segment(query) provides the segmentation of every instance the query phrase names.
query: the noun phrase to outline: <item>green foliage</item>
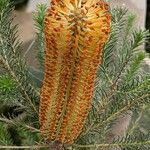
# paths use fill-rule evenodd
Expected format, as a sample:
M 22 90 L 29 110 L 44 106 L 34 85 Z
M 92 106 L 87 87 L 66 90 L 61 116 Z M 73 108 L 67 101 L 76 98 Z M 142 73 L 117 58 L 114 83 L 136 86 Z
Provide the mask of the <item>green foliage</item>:
M 0 0 L 0 14 L 3 10 L 3 7 L 7 5 L 7 0 Z
M 110 148 L 110 150 L 111 150 L 115 148 L 120 149 L 120 148 L 124 150 L 138 150 L 136 149 L 141 150 L 141 149 L 144 150 L 149 150 L 150 146 L 150 136 L 148 135 L 139 134 L 139 136 L 138 137 L 134 137 L 129 135 L 125 135 L 127 136 L 123 138 L 119 138 L 111 143 L 107 144 L 109 143 L 95 144 L 83 145 L 79 145 L 75 144 L 74 147 L 85 149 L 86 148 L 91 149 L 89 148 L 95 149 L 104 150 L 106 148 Z
M 12 143 L 11 138 L 8 132 L 7 131 L 5 124 L 4 126 L 0 121 L 0 145 L 11 145 Z
M 44 30 L 44 18 L 46 13 L 47 7 L 45 4 L 38 4 L 36 10 L 36 11 L 37 12 L 33 13 L 33 17 L 35 21 L 35 25 L 38 31 L 39 31 L 43 32 Z
M 75 144 L 69 147 L 73 150 L 85 149 L 100 150 L 118 148 L 125 150 L 130 150 L 139 149 L 146 150 L 150 149 L 150 139 L 148 131 L 143 132 L 144 125 L 138 125 L 144 122 L 143 118 L 150 118 L 145 116 L 145 112 L 149 112 L 147 108 L 150 101 L 150 75 L 149 71 L 145 70 L 143 63 L 146 56 L 145 55 L 143 49 L 143 45 L 149 37 L 149 33 L 148 31 L 135 28 L 134 24 L 136 17 L 125 9 L 119 8 L 111 9 L 112 13 L 112 26 L 110 38 L 105 46 L 103 54 L 103 61 L 97 72 L 97 79 L 95 85 L 95 91 L 93 99 L 92 108 L 85 125 L 83 131 Z M 3 94 L 0 94 L 0 101 L 2 104 L 0 107 L 0 145 L 31 145 L 31 147 L 37 143 L 41 145 L 47 145 L 44 147 L 49 147 L 40 136 L 39 129 L 38 116 L 39 94 L 37 84 L 33 84 L 30 71 L 20 54 L 20 51 L 22 46 L 17 35 L 17 26 L 12 25 L 12 19 L 11 14 L 13 10 L 13 6 L 6 1 L 0 0 L 0 27 L 0 60 L 7 71 L 7 74 L 0 77 L 0 89 Z M 44 55 L 44 18 L 46 11 L 46 6 L 42 4 L 37 6 L 37 10 L 34 15 L 35 24 L 37 31 L 38 59 L 43 71 Z M 133 112 L 132 120 L 129 127 L 121 137 L 115 137 L 115 135 L 111 141 L 108 137 L 111 133 L 113 128 L 117 122 L 119 117 L 123 115 L 126 116 L 129 111 Z M 35 73 L 35 79 L 42 80 L 37 77 L 39 73 Z M 13 140 L 12 136 L 13 134 L 17 138 Z
M 11 76 L 6 74 L 7 75 L 1 75 L 0 78 L 0 102 L 1 104 L 0 109 L 2 110 L 3 105 L 11 105 L 9 106 L 13 105 L 14 107 L 14 105 L 18 106 L 20 105 L 19 100 L 20 98 L 21 100 L 21 94 L 17 93 L 18 91 L 17 86 L 15 82 L 12 78 Z
M 138 72 L 141 66 L 140 65 L 143 61 L 145 57 L 145 53 L 143 52 L 138 52 L 140 53 L 136 53 L 138 54 L 136 55 L 131 63 L 129 71 L 128 69 L 127 72 L 125 76 L 125 80 L 124 78 L 125 82 L 128 82 L 133 79 L 131 78 L 136 75 Z
M 22 143 L 20 144 L 25 145 L 32 145 L 37 144 L 35 143 L 39 141 L 41 137 L 40 137 L 39 133 L 34 132 L 30 132 L 33 130 L 27 130 L 27 129 L 23 127 L 19 127 L 18 129 L 17 127 L 17 131 L 19 135 L 19 137 L 22 137 L 22 142 L 21 140 Z
M 14 124 L 16 125 L 12 128 L 16 128 L 16 126 L 24 126 L 24 122 L 29 125 L 32 121 L 32 127 L 37 127 L 39 126 L 38 121 L 38 114 L 39 94 L 38 89 L 35 87 L 30 77 L 29 73 L 28 68 L 20 53 L 22 45 L 20 41 L 18 39 L 17 26 L 12 24 L 13 18 L 12 16 L 13 6 L 9 1 L 6 1 L 6 3 L 1 3 L 0 24 L 0 61 L 7 73 L 7 75 L 5 75 L 1 76 L 1 90 L 0 99 L 1 104 L 0 107 L 0 120 L 5 123 L 8 124 Z M 16 135 L 18 135 L 17 131 L 16 130 Z
M 0 93 L 3 92 L 7 94 L 8 94 L 13 91 L 15 84 L 12 78 L 8 76 L 0 76 Z
M 20 52 L 21 48 L 21 44 L 19 40 L 18 39 L 17 30 L 17 26 L 12 24 L 12 21 L 13 19 L 11 15 L 13 10 L 13 6 L 7 2 L 7 5 L 4 5 L 1 13 L 0 20 L 0 27 L 1 25 L 0 32 L 0 60 L 8 72 L 9 74 L 13 79 L 19 90 L 18 93 L 20 93 L 22 96 L 22 101 L 21 99 L 19 100 L 23 102 L 21 103 L 24 105 L 31 110 L 32 110 L 31 113 L 33 116 L 33 113 L 37 113 L 36 103 L 38 103 L 38 94 L 37 90 L 33 87 L 32 82 L 30 79 L 27 66 L 26 67 L 25 61 L 21 57 Z
M 44 41 L 44 18 L 46 13 L 47 7 L 45 4 L 40 4 L 36 6 L 38 7 L 37 8 L 35 13 L 33 13 L 33 18 L 35 22 L 35 24 L 37 31 L 37 40 L 36 40 L 38 52 L 38 57 L 37 55 L 39 62 L 40 66 L 43 70 L 44 64 L 44 46 L 45 48 Z

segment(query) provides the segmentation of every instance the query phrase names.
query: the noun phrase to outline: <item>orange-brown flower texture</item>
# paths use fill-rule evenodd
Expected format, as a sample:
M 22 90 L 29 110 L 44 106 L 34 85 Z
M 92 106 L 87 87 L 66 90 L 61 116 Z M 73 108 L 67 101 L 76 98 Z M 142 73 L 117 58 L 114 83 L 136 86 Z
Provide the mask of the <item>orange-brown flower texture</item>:
M 90 110 L 93 94 L 97 68 L 101 61 L 102 51 L 105 44 L 108 38 L 110 32 L 111 16 L 109 12 L 109 8 L 108 4 L 100 0 L 52 0 L 51 4 L 51 8 L 48 9 L 47 14 L 45 18 L 45 40 L 46 44 L 45 53 L 45 73 L 43 82 L 43 86 L 41 91 L 40 102 L 40 109 L 39 116 L 41 129 L 41 133 L 45 138 L 48 142 L 55 141 L 60 142 L 64 144 L 72 144 L 77 138 L 80 134 L 84 125 L 85 121 Z

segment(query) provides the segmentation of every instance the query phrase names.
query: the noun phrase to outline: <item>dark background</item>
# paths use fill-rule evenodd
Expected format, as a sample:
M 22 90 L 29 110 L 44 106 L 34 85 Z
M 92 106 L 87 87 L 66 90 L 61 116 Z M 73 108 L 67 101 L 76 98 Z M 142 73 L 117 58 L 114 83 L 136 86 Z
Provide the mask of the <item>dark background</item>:
M 150 30 L 150 0 L 147 0 L 147 10 L 146 23 L 146 28 Z M 150 39 L 146 46 L 146 50 L 149 54 L 150 53 Z
M 12 1 L 15 5 L 15 9 L 18 9 L 16 10 L 23 8 L 26 4 L 27 6 L 27 4 L 29 0 L 9 0 Z

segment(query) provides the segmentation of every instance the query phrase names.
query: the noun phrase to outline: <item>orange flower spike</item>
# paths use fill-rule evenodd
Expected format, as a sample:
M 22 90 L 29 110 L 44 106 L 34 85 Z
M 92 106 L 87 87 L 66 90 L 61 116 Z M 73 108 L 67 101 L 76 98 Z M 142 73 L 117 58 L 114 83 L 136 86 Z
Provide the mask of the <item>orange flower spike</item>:
M 111 16 L 108 10 L 109 9 L 108 4 L 100 0 L 53 0 L 51 3 L 51 8 L 49 9 L 45 18 L 45 40 L 46 44 L 45 53 L 45 73 L 43 82 L 43 86 L 41 91 L 40 102 L 40 108 L 39 117 L 41 128 L 41 132 L 45 138 L 49 141 L 54 141 L 71 144 L 75 141 L 81 132 L 88 114 L 90 110 L 91 106 L 92 96 L 93 98 L 94 84 L 98 65 L 101 63 L 101 57 L 104 45 L 109 37 L 110 30 Z

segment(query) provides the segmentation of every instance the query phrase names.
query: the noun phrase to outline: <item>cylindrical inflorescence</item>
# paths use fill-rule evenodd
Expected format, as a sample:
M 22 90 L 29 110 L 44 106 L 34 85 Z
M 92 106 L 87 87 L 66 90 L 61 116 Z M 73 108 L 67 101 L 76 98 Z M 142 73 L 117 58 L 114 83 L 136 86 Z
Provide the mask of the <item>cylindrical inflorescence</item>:
M 49 9 L 45 18 L 45 40 L 46 44 L 45 53 L 45 71 L 42 90 L 41 89 L 39 118 L 40 120 L 41 132 L 45 138 L 49 141 L 55 141 L 63 143 L 71 144 L 78 137 L 81 132 L 83 127 L 89 111 L 90 111 L 92 98 L 94 89 L 94 80 L 95 82 L 97 68 L 101 61 L 101 57 L 103 48 L 108 38 L 110 32 L 110 28 L 111 16 L 109 12 L 109 8 L 108 4 L 100 0 L 52 0 L 51 4 L 51 8 Z

